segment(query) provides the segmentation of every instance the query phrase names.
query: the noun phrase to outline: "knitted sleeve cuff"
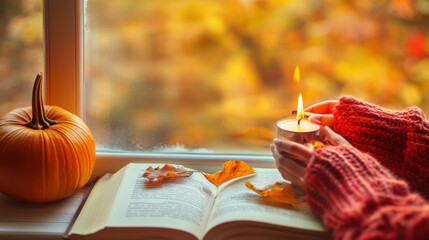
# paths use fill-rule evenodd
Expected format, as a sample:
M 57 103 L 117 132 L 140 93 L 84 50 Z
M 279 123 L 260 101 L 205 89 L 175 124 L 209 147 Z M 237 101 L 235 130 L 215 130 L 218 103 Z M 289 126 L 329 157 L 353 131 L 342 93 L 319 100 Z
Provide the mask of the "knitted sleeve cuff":
M 423 112 L 419 109 L 415 107 L 408 108 L 403 111 L 393 111 L 374 105 L 365 102 L 352 97 L 341 97 L 335 108 L 333 129 L 349 141 L 352 145 L 361 150 L 370 154 L 396 175 L 409 181 L 413 189 L 417 190 L 429 199 L 429 124 Z
M 323 218 L 325 225 L 333 231 L 336 238 L 357 239 L 358 234 L 374 234 L 379 230 L 373 229 L 375 222 L 381 221 L 380 229 L 384 228 L 398 228 L 400 232 L 404 226 L 403 222 L 411 216 L 417 220 L 413 222 L 407 222 L 410 233 L 414 231 L 413 227 L 429 222 L 429 211 L 422 215 L 415 215 L 419 211 L 410 212 L 413 208 L 418 209 L 425 205 L 424 200 L 418 195 L 410 193 L 407 184 L 403 181 L 396 179 L 392 174 L 369 155 L 349 146 L 338 146 L 336 147 L 327 147 L 317 150 L 315 155 L 311 160 L 307 168 L 307 173 L 305 177 L 307 198 L 308 203 L 314 212 Z M 392 213 L 389 209 L 398 207 L 404 210 Z M 392 216 L 396 214 L 392 220 L 384 217 Z M 371 229 L 365 233 L 362 229 Z
M 391 153 L 398 156 L 402 155 L 406 145 L 407 139 L 408 132 L 415 132 L 416 125 L 422 125 L 427 128 L 425 133 L 429 133 L 429 127 L 424 114 L 420 109 L 414 107 L 408 108 L 403 111 L 393 111 L 374 105 L 365 102 L 352 97 L 347 96 L 339 99 L 339 103 L 335 106 L 334 119 L 334 130 L 345 138 L 353 145 L 361 150 L 374 154 L 382 155 L 385 153 Z

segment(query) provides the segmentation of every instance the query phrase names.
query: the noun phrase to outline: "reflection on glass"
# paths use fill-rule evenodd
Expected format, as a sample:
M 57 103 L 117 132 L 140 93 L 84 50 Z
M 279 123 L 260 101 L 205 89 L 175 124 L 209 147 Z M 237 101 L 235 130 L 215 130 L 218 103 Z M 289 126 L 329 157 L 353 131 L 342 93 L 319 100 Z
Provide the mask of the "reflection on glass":
M 0 116 L 16 108 L 21 107 L 30 106 L 33 83 L 36 75 L 43 70 L 43 25 L 42 0 L 1 0 L 0 3 Z
M 422 1 L 339 1 L 237 0 L 200 0 L 114 1 L 88 0 L 85 15 L 85 68 L 87 121 L 94 134 L 99 148 L 139 151 L 178 151 L 182 148 L 219 153 L 269 153 L 268 147 L 275 134 L 275 122 L 295 109 L 299 91 L 303 96 L 305 106 L 324 100 L 337 98 L 346 93 L 386 107 L 400 109 L 414 104 L 429 113 L 429 35 L 428 22 L 429 6 Z M 295 65 L 300 65 L 301 80 L 298 84 L 292 79 Z

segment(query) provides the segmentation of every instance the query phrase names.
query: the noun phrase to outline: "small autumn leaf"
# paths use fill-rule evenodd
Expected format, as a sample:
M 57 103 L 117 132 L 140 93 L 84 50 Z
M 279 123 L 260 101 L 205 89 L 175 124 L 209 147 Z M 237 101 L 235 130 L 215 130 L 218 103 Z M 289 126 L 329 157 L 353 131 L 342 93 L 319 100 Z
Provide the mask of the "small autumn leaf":
M 236 160 L 231 160 L 226 162 L 225 162 L 221 171 L 213 174 L 204 174 L 204 175 L 208 181 L 217 186 L 221 185 L 223 183 L 235 178 L 255 173 L 254 169 L 244 162 Z
M 269 185 L 262 189 L 256 189 L 252 183 L 246 181 L 245 186 L 262 196 L 276 201 L 292 205 L 296 204 L 295 198 L 292 186 L 290 184 L 283 182 L 277 182 L 271 185 Z
M 323 143 L 319 141 L 315 141 L 313 144 L 313 146 L 314 150 L 319 149 L 324 147 L 324 144 Z
M 168 164 L 166 164 L 161 168 L 158 167 L 154 169 L 151 165 L 146 169 L 146 173 L 145 171 L 141 177 L 146 178 L 150 181 L 158 181 L 163 178 L 169 178 L 184 177 L 188 177 L 192 175 L 193 171 L 189 171 L 185 168 L 183 166 L 179 165 L 176 167 L 172 165 Z
M 325 147 L 324 143 L 323 143 L 319 141 L 315 141 L 311 143 L 305 143 L 304 145 L 309 148 L 313 150 L 317 150 L 318 149 L 323 148 Z

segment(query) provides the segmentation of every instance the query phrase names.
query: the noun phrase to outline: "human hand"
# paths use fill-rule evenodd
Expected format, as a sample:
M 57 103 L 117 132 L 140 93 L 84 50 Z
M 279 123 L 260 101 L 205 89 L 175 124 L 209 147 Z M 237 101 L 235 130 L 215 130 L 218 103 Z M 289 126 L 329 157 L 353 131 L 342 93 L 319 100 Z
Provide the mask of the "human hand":
M 304 183 L 303 178 L 305 174 L 307 164 L 311 158 L 314 154 L 313 149 L 298 143 L 288 140 L 283 140 L 275 138 L 272 145 L 270 145 L 270 149 L 275 160 L 276 166 L 280 173 L 284 179 L 290 181 L 294 185 L 300 188 L 304 188 Z
M 270 146 L 270 149 L 275 160 L 276 166 L 284 179 L 301 188 L 304 188 L 304 176 L 306 171 L 306 167 L 312 157 L 314 154 L 313 144 L 308 144 L 304 145 L 288 140 L 278 139 L 276 138 Z M 340 145 L 350 145 L 347 141 L 328 127 L 321 126 L 319 136 L 320 140 L 326 145 L 331 145 L 335 146 Z
M 351 144 L 345 139 L 340 135 L 335 132 L 330 128 L 327 126 L 321 126 L 319 132 L 319 141 L 323 142 L 326 145 L 336 146 L 343 145 L 347 145 L 351 146 Z
M 334 118 L 333 116 L 334 110 L 335 105 L 340 101 L 336 100 L 327 100 L 329 101 L 320 102 L 313 105 L 305 109 L 304 111 L 307 112 L 313 113 L 309 118 L 310 121 L 317 124 L 332 127 Z

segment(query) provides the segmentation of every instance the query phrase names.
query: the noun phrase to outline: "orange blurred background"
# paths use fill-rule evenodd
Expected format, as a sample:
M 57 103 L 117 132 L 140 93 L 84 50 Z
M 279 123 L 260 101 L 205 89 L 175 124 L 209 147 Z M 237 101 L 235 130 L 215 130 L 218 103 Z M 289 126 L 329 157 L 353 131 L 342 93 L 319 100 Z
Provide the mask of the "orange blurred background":
M 352 95 L 388 108 L 401 109 L 411 105 L 420 107 L 429 114 L 429 4 L 423 0 L 372 1 L 368 0 L 354 1 L 327 0 L 323 1 L 257 0 L 199 0 L 113 1 L 88 0 L 86 4 L 85 23 L 85 66 L 86 120 L 94 135 L 99 149 L 135 151 L 196 151 L 220 153 L 269 153 L 268 146 L 275 134 L 275 122 L 296 108 L 298 93 L 302 93 L 305 106 L 328 99 L 336 99 L 343 95 Z M 0 115 L 16 107 L 29 105 L 31 82 L 43 66 L 41 0 L 11 1 L 0 1 L 0 11 L 13 8 L 13 13 L 0 15 L 0 75 L 2 79 Z M 293 72 L 296 65 L 300 66 L 302 80 L 298 83 L 293 80 Z

